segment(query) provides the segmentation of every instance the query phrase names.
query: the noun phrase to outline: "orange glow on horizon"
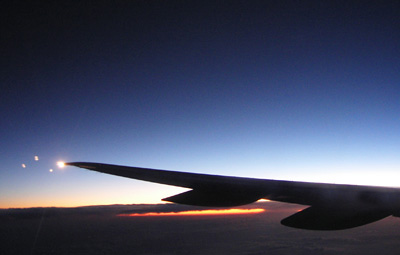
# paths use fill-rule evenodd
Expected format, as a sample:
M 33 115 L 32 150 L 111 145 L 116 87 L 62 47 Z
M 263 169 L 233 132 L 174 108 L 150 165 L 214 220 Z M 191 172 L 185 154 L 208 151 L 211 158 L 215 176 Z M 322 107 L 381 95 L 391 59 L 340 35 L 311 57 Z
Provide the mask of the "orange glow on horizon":
M 116 216 L 129 217 L 140 217 L 161 216 L 200 216 L 205 215 L 203 216 L 222 215 L 231 215 L 250 214 L 254 214 L 261 213 L 265 211 L 265 209 L 260 208 L 257 208 L 253 209 L 234 209 L 212 210 L 195 210 L 191 211 L 169 212 L 156 212 L 140 213 L 124 214 L 120 214 Z

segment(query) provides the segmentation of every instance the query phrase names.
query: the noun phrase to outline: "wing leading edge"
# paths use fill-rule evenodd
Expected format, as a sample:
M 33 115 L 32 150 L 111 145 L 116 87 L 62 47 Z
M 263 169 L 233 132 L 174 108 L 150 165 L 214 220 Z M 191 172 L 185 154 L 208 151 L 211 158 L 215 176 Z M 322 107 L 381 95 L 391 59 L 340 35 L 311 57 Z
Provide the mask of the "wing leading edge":
M 171 202 L 192 205 L 229 207 L 248 204 L 263 198 L 276 201 L 308 205 L 311 206 L 285 219 L 281 223 L 286 226 L 304 229 L 323 230 L 334 230 L 352 228 L 373 222 L 394 214 L 399 215 L 400 190 L 395 188 L 349 185 L 312 183 L 249 178 L 213 175 L 143 168 L 96 163 L 78 162 L 66 163 L 66 164 L 99 172 L 146 181 L 188 188 L 192 190 L 162 199 Z

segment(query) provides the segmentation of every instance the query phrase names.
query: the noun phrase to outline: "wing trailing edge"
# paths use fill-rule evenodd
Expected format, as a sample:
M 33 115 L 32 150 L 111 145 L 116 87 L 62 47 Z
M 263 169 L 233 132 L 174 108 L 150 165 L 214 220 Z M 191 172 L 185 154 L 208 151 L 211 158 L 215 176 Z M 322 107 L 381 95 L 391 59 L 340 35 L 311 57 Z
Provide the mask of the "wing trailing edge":
M 262 180 L 255 179 L 201 174 L 162 170 L 134 167 L 130 167 L 97 163 L 78 162 L 64 163 L 67 165 L 75 166 L 103 173 L 153 182 L 193 189 L 161 200 L 171 202 L 182 204 L 201 206 L 226 207 L 237 206 L 252 203 L 264 197 L 261 186 Z

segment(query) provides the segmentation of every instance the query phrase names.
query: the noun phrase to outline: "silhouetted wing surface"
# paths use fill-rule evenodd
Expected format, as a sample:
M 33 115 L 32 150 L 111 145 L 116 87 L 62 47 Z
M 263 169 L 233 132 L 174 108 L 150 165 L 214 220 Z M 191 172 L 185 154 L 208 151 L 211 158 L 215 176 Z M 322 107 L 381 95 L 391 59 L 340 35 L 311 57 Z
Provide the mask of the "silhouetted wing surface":
M 373 222 L 393 214 L 398 215 L 400 210 L 398 206 L 400 194 L 400 190 L 395 188 L 349 185 L 312 183 L 235 177 L 192 173 L 113 165 L 97 163 L 75 162 L 65 164 L 104 173 L 141 180 L 187 188 L 191 190 L 162 200 L 182 204 L 208 206 L 236 206 L 251 203 L 263 198 L 276 201 L 294 203 L 311 206 L 283 220 L 282 224 L 287 226 L 305 229 L 331 230 L 351 228 Z

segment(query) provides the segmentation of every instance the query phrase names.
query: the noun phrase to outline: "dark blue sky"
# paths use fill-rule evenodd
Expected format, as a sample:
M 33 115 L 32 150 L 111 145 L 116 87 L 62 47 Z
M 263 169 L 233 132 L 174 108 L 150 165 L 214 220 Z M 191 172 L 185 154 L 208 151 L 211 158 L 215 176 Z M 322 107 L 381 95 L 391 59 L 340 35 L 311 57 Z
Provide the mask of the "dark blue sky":
M 176 1 L 123 1 L 94 3 L 69 1 L 60 2 L 28 2 L 2 4 L 1 75 L 1 128 L 0 207 L 154 202 L 175 192 L 163 187 L 75 169 L 56 170 L 55 161 L 89 161 L 188 171 L 269 178 L 400 186 L 400 181 L 400 114 L 400 26 L 398 1 L 277 1 L 236 1 L 232 2 Z M 41 160 L 33 161 L 36 154 Z

